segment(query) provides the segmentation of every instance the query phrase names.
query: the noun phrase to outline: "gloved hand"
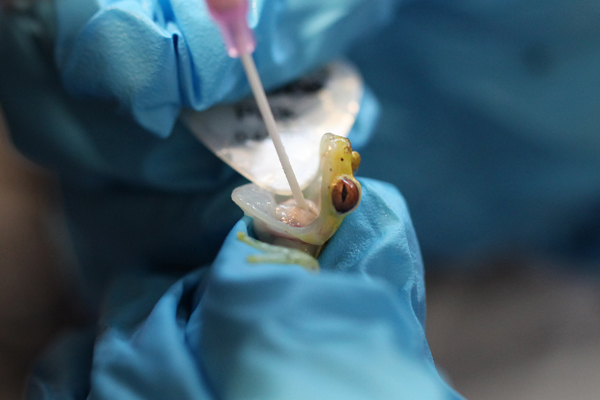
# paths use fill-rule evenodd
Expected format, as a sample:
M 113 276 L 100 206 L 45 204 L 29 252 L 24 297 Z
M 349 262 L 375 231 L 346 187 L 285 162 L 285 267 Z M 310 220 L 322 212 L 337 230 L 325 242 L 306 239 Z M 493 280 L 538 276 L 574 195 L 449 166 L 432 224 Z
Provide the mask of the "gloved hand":
M 163 137 L 169 134 L 182 106 L 202 110 L 218 102 L 230 101 L 250 93 L 240 62 L 228 57 L 218 30 L 208 14 L 206 4 L 201 0 L 141 1 L 69 0 L 56 3 L 58 17 L 56 55 L 64 84 L 72 93 L 117 101 L 121 108 L 131 112 L 140 125 Z M 353 41 L 380 26 L 390 19 L 395 1 L 383 0 L 347 0 L 332 2 L 316 0 L 252 0 L 250 6 L 250 26 L 256 31 L 257 47 L 254 57 L 265 87 L 270 88 L 288 81 L 343 53 Z
M 262 399 L 456 399 L 461 398 L 444 383 L 435 370 L 424 334 L 425 303 L 422 261 L 405 202 L 393 186 L 362 178 L 363 192 L 362 204 L 346 219 L 319 259 L 322 271 L 316 275 L 294 265 L 248 264 L 246 257 L 259 251 L 235 239 L 238 231 L 247 232 L 249 219 L 243 218 L 229 235 L 210 270 L 198 270 L 172 286 L 150 311 L 155 298 L 163 290 L 160 284 L 138 284 L 138 298 L 132 298 L 131 285 L 117 285 L 110 296 L 122 302 L 113 304 L 102 324 L 107 327 L 95 347 L 89 398 L 100 399 Z M 58 377 L 54 383 L 38 379 L 36 393 L 47 393 L 45 399 L 55 399 Z
M 96 186 L 116 182 L 168 191 L 205 192 L 215 189 L 232 176 L 231 171 L 193 136 L 183 124 L 177 123 L 167 139 L 150 134 L 128 115 L 116 115 L 114 103 L 105 98 L 115 100 L 125 109 L 141 115 L 138 119 L 151 130 L 166 135 L 181 105 L 192 105 L 186 98 L 197 96 L 203 108 L 223 99 L 230 99 L 247 91 L 240 61 L 228 58 L 217 29 L 209 19 L 202 0 L 172 3 L 185 18 L 164 24 L 147 16 L 155 11 L 159 16 L 164 10 L 153 2 L 130 1 L 102 2 L 91 0 L 66 0 L 58 2 L 37 2 L 30 12 L 6 15 L 0 24 L 0 94 L 15 143 L 28 157 L 57 171 L 63 182 L 88 183 Z M 390 1 L 343 0 L 334 4 L 293 0 L 285 2 L 257 1 L 256 28 L 258 47 L 255 57 L 259 71 L 268 85 L 272 86 L 335 56 L 358 35 L 363 34 L 386 21 Z M 372 95 L 367 89 L 351 136 L 354 148 L 359 149 L 373 131 L 378 107 Z M 150 55 L 163 48 L 165 58 L 153 63 Z M 89 95 L 87 99 L 64 92 L 63 82 L 73 93 Z M 165 26 L 180 33 L 165 37 Z M 182 48 L 175 51 L 173 36 Z M 283 41 L 291 46 L 284 53 Z M 61 70 L 54 69 L 55 57 Z M 57 34 L 56 46 L 53 37 L 55 30 Z M 187 62 L 180 61 L 187 54 Z M 153 118 L 161 119 L 156 125 Z

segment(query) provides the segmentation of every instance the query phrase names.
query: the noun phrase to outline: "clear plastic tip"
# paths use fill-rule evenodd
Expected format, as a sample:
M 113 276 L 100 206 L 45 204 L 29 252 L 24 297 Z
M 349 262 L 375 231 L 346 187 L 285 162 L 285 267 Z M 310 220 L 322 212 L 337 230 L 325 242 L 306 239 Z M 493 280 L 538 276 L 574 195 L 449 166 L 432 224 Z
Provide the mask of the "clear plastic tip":
M 206 0 L 210 13 L 220 28 L 227 51 L 230 57 L 236 58 L 243 54 L 250 54 L 254 51 L 256 44 L 253 32 L 247 24 L 248 0 Z

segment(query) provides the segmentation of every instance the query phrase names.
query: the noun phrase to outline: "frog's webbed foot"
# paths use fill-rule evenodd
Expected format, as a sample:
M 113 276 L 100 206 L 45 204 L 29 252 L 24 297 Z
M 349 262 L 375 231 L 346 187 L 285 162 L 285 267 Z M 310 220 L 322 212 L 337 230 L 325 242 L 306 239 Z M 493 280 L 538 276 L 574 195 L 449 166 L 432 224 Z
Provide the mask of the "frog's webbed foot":
M 237 235 L 238 240 L 264 252 L 264 254 L 258 255 L 252 255 L 247 258 L 247 261 L 253 263 L 269 263 L 292 264 L 296 264 L 301 266 L 305 269 L 311 271 L 319 271 L 319 266 L 318 261 L 313 257 L 299 250 L 268 244 L 252 238 L 242 232 L 238 232 Z

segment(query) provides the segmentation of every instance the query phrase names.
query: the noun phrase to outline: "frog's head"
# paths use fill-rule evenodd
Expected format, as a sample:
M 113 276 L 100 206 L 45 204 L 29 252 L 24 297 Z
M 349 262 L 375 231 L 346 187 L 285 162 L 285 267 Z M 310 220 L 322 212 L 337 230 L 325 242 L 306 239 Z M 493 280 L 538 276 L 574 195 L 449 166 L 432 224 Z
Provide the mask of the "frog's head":
M 255 222 L 255 231 L 261 230 L 265 232 L 263 240 L 268 240 L 268 235 L 295 238 L 307 244 L 320 246 L 330 239 L 342 222 L 344 218 L 356 209 L 360 201 L 361 195 L 361 184 L 355 179 L 353 174 L 360 164 L 360 157 L 358 153 L 353 151 L 349 139 L 328 133 L 323 136 L 320 147 L 321 158 L 320 163 L 321 179 L 316 181 L 313 187 L 316 191 L 310 191 L 316 196 L 310 199 L 312 204 L 320 203 L 320 209 L 314 219 L 306 225 L 300 226 L 287 224 L 277 216 L 277 210 L 281 204 L 277 202 L 273 194 L 253 184 L 244 185 L 235 189 L 232 194 L 233 199 Z
M 328 133 L 323 136 L 320 149 L 322 178 L 321 183 L 321 203 L 320 218 L 325 230 L 330 229 L 334 232 L 345 217 L 355 210 L 360 203 L 361 195 L 361 185 L 355 178 L 353 174 L 358 169 L 360 162 L 359 152 L 353 151 L 349 139 Z

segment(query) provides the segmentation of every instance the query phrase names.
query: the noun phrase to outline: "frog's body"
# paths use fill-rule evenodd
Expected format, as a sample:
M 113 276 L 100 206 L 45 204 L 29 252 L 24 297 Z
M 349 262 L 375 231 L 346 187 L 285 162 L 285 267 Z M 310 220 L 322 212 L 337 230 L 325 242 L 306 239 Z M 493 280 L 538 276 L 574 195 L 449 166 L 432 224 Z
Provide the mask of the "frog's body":
M 297 207 L 292 199 L 278 201 L 272 193 L 253 184 L 244 185 L 235 189 L 232 194 L 233 201 L 244 210 L 245 214 L 253 218 L 255 231 L 259 240 L 268 243 L 300 250 L 314 257 L 318 256 L 322 247 L 335 233 L 345 217 L 355 210 L 361 199 L 361 185 L 354 177 L 353 172 L 358 168 L 360 161 L 359 153 L 353 151 L 349 139 L 328 133 L 323 136 L 320 149 L 321 158 L 319 167 L 320 175 L 305 191 L 310 210 L 304 210 Z

